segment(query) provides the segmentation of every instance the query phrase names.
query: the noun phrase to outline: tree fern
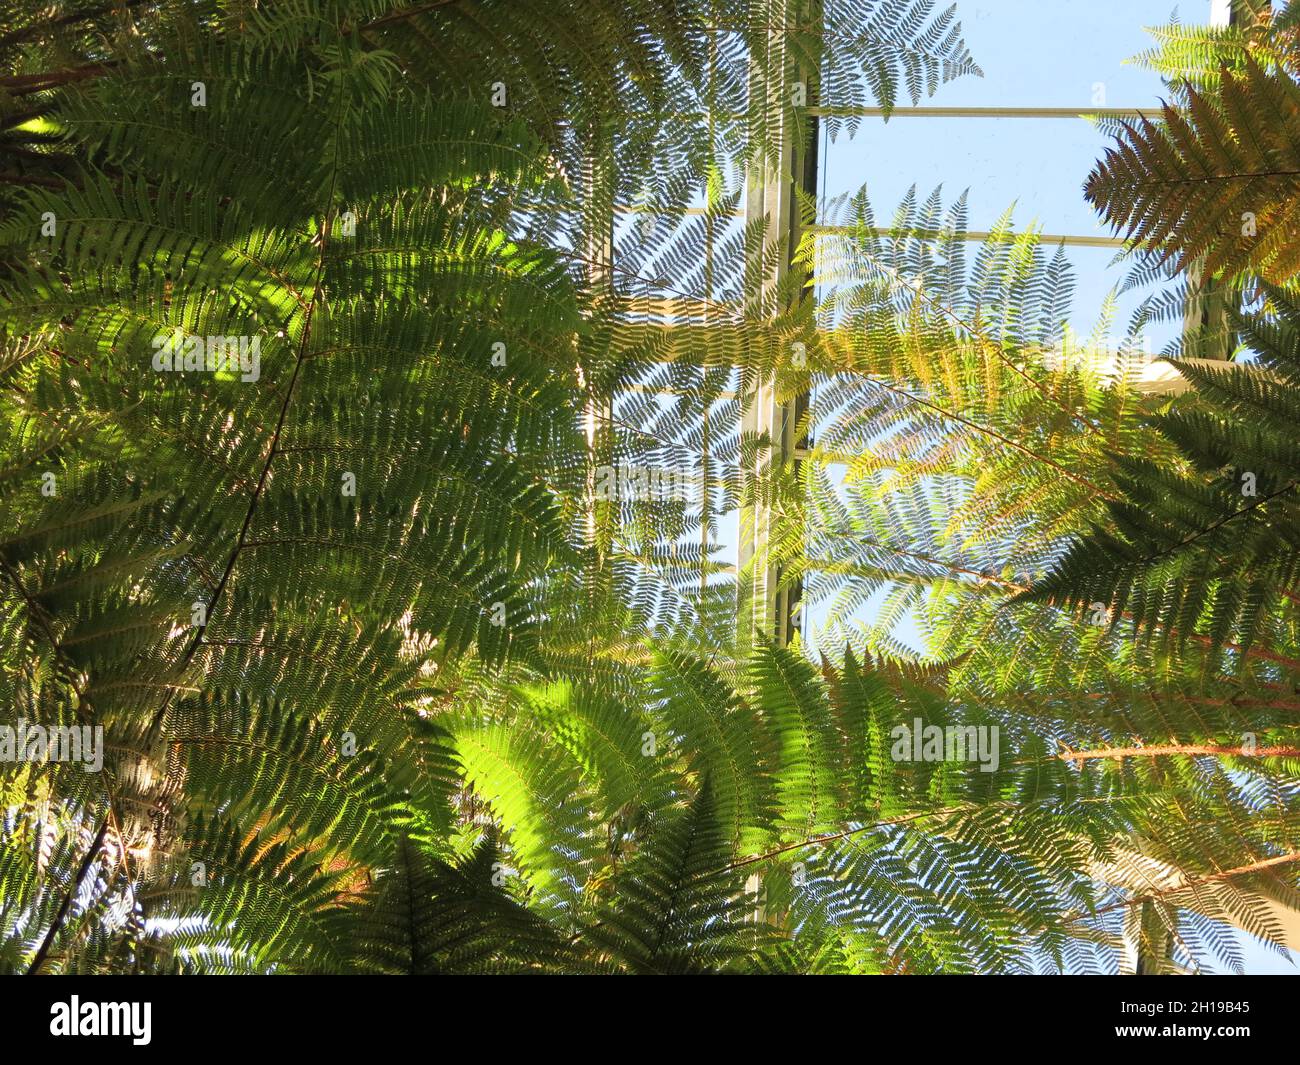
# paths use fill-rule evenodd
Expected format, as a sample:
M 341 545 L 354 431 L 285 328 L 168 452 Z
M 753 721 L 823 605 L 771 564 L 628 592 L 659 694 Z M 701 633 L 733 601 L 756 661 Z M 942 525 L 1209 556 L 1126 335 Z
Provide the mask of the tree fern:
M 1280 291 L 1253 329 L 1263 369 L 1199 374 L 1200 394 L 1151 425 L 1126 387 L 1071 363 L 1079 346 L 1060 329 L 1072 281 L 1064 260 L 1004 223 L 967 261 L 964 206 L 909 196 L 881 238 L 863 194 L 846 205 L 841 228 L 783 249 L 758 227 L 733 224 L 744 168 L 773 161 L 775 120 L 805 121 L 788 82 L 802 70 L 827 117 L 874 100 L 884 111 L 977 71 L 953 14 L 923 0 L 744 7 L 658 0 L 402 5 L 384 0 L 294 0 L 290 3 L 65 7 L 44 25 L 24 15 L 0 39 L 6 160 L 1 222 L 0 690 L 6 721 L 104 728 L 105 769 L 21 760 L 0 765 L 0 967 L 23 972 L 302 973 L 1014 971 L 1109 965 L 1124 909 L 1135 902 L 1194 949 L 1225 950 L 1215 930 L 1184 915 L 1189 894 L 1268 937 L 1278 931 L 1241 888 L 1293 888 L 1291 755 L 1226 755 L 1244 727 L 1279 741 L 1290 607 L 1217 571 L 1186 638 L 1145 639 L 1114 655 L 1117 631 L 1167 631 L 1157 600 L 1107 626 L 1080 626 L 1070 588 L 1066 541 L 1095 524 L 1124 547 L 1207 517 L 1218 498 L 1203 474 L 1242 444 L 1267 492 L 1288 476 L 1290 312 Z M 775 504 L 786 576 L 844 604 L 816 656 L 737 631 L 736 586 L 709 533 L 750 494 Z M 772 443 L 737 431 L 738 393 L 761 382 L 789 395 L 817 382 L 820 431 L 806 459 L 753 485 L 739 467 Z M 997 763 L 897 758 L 895 732 L 916 726 L 998 729 Z M 688 498 L 592 498 L 604 465 L 669 469 Z M 1280 573 L 1288 542 L 1278 503 L 1252 517 L 1251 560 Z M 756 299 L 750 265 L 790 261 L 823 283 L 822 300 L 790 300 L 800 276 Z M 885 632 L 910 611 L 925 612 L 933 645 L 916 656 Z M 596 222 L 633 205 L 634 216 L 613 264 L 601 260 Z M 1280 92 L 1274 67 L 1244 68 L 1217 91 Z M 1136 734 L 1213 753 L 1118 758 Z M 1169 502 L 1148 507 L 1137 457 L 1154 453 Z M 892 597 L 874 634 L 854 629 L 856 607 L 882 589 Z M 1168 892 L 1139 884 L 1146 860 L 1178 871 Z M 1253 428 L 1224 440 L 1205 426 L 1250 416 Z M 1014 597 L 1050 568 L 1042 602 Z M 1188 547 L 1188 574 L 1212 572 Z

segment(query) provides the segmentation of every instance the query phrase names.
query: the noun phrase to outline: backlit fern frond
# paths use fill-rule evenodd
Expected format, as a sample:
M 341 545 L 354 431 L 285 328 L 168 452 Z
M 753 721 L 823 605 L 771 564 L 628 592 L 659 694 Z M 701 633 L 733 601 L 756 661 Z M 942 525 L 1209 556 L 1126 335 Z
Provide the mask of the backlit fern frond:
M 1300 267 L 1288 235 L 1294 230 L 1297 181 L 1300 163 L 1295 146 L 1295 130 L 1300 127 L 1300 89 L 1291 73 L 1266 68 L 1248 56 L 1240 73 L 1225 68 L 1216 86 L 1201 90 L 1189 87 L 1179 92 L 1174 104 L 1166 104 L 1159 124 L 1143 118 L 1129 124 L 1087 179 L 1085 195 L 1109 224 L 1132 241 L 1156 250 L 1162 259 L 1183 268 L 1204 256 L 1205 273 L 1255 274 L 1280 285 Z

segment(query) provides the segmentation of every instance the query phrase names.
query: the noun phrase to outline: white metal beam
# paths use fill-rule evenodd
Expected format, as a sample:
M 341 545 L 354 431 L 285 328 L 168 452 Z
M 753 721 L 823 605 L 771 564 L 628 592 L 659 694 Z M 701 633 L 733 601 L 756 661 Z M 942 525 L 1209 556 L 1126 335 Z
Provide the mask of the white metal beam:
M 754 248 L 746 267 L 747 315 L 764 317 L 775 308 L 786 285 L 800 233 L 799 190 L 816 192 L 816 118 L 801 129 L 790 104 L 793 87 L 771 73 L 788 69 L 788 29 L 800 3 L 818 8 L 817 0 L 782 0 L 773 6 L 772 25 L 767 38 L 768 54 L 751 82 L 751 94 L 761 94 L 768 115 L 780 116 L 775 136 L 776 157 L 758 159 L 748 176 L 745 200 L 745 224 L 763 233 L 765 239 Z M 741 510 L 738 562 L 741 577 L 741 625 L 751 635 L 787 644 L 793 636 L 799 588 L 781 586 L 781 570 L 770 560 L 771 529 L 774 517 L 771 502 L 757 492 Z M 751 376 L 742 382 L 742 437 L 770 441 L 770 449 L 761 449 L 745 474 L 750 492 L 774 465 L 794 460 L 796 425 L 807 403 L 806 397 L 781 398 L 771 376 Z M 793 74 L 812 103 L 818 71 L 794 69 Z M 775 247 L 775 262 L 767 255 Z

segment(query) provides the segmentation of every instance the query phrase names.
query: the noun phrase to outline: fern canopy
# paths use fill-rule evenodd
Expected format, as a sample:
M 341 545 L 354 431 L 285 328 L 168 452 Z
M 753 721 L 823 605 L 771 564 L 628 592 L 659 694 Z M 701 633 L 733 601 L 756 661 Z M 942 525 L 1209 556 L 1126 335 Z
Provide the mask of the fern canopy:
M 52 17 L 6 6 L 0 59 L 0 969 L 36 973 L 842 973 L 1073 970 L 1112 966 L 1127 912 L 1138 902 L 1193 963 L 1234 951 L 1208 919 L 1225 916 L 1274 941 L 1281 932 L 1253 893 L 1294 896 L 1294 636 L 1297 331 L 1287 138 L 1295 89 L 1285 37 L 1240 56 L 1241 39 L 1225 35 L 1160 123 L 1129 127 L 1088 186 L 1106 217 L 1169 256 L 1262 288 L 1233 321 L 1257 355 L 1251 364 L 1182 367 L 1196 389 L 1159 410 L 1081 358 L 1098 343 L 1064 333 L 1073 280 L 1064 254 L 1004 221 L 971 253 L 965 203 L 909 193 L 883 234 L 865 192 L 837 204 L 839 226 L 781 247 L 758 220 L 736 224 L 746 172 L 773 166 L 811 116 L 785 90 L 800 71 L 835 131 L 867 104 L 887 111 L 979 72 L 954 13 L 929 1 L 495 0 L 417 5 L 377 0 L 102 5 L 69 0 Z M 778 579 L 831 606 L 815 642 L 781 644 L 737 622 L 745 577 L 718 557 L 718 525 L 764 506 Z M 795 438 L 816 432 L 795 462 L 766 462 L 774 441 L 739 428 L 745 394 L 801 395 L 816 386 Z M 1227 235 L 1225 220 L 1263 198 L 1255 244 Z M 1176 871 L 1177 889 L 1152 893 L 1133 886 L 1150 861 Z M 903 617 L 920 619 L 924 651 L 897 638 Z M 935 735 L 973 757 L 918 756 Z M 1199 192 L 1172 192 L 1194 162 Z

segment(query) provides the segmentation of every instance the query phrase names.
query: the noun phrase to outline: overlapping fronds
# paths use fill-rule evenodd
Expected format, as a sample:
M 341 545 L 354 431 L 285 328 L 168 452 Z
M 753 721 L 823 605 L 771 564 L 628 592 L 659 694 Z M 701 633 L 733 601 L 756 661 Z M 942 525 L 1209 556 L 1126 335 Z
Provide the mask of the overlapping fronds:
M 399 5 L 395 0 L 287 0 L 281 3 L 62 5 L 0 34 L 4 172 L 0 225 L 0 725 L 22 738 L 0 758 L 0 969 L 25 972 L 483 973 L 938 972 L 1115 967 L 1120 923 L 1139 902 L 1150 936 L 1170 928 L 1184 963 L 1234 954 L 1208 913 L 1276 939 L 1279 929 L 1256 896 L 1292 899 L 1299 842 L 1288 726 L 1291 440 L 1296 311 L 1273 293 L 1268 317 L 1243 322 L 1261 356 L 1256 369 L 1191 370 L 1200 394 L 1149 425 L 1122 373 L 1088 368 L 1109 322 L 1082 342 L 1062 329 L 1073 281 L 1066 264 L 1006 220 L 968 257 L 964 205 L 908 197 L 883 238 L 862 195 L 831 230 L 801 202 L 804 244 L 787 248 L 756 213 L 739 223 L 747 168 L 789 166 L 787 148 L 837 109 L 913 101 L 975 68 L 953 13 L 925 0 L 726 5 L 698 0 L 580 0 Z M 762 500 L 778 515 L 773 561 L 833 610 L 813 655 L 737 625 L 737 581 L 716 536 L 741 505 Z M 1205 475 L 1226 463 L 1252 472 L 1261 502 L 1173 549 L 1169 567 L 1109 585 L 1066 539 L 1092 525 L 1129 552 L 1210 518 L 1224 493 Z M 812 387 L 797 461 L 751 478 L 769 439 L 740 429 L 742 396 L 761 386 L 783 399 Z M 1287 101 L 1279 61 L 1222 77 L 1223 129 L 1243 129 L 1268 91 Z M 1235 570 L 1197 555 L 1202 542 L 1244 552 Z M 1116 645 L 1119 633 L 1165 633 L 1172 608 L 1185 635 Z M 1074 608 L 1095 594 L 1115 613 L 1093 626 Z M 928 646 L 911 650 L 896 630 L 921 617 Z M 1054 603 L 1015 599 L 1045 571 Z M 1188 587 L 1171 600 L 1155 590 L 1176 568 Z
M 1283 670 L 1295 667 L 1289 616 L 1294 597 L 1297 552 L 1294 492 L 1298 473 L 1293 429 L 1298 415 L 1296 346 L 1300 316 L 1286 292 L 1269 290 L 1269 310 L 1257 316 L 1236 314 L 1234 322 L 1258 357 L 1247 363 L 1175 363 L 1197 390 L 1159 419 L 1158 426 L 1187 458 L 1185 469 L 1153 468 L 1130 462 L 1122 464 L 1123 498 L 1110 506 L 1111 523 L 1074 546 L 1053 575 L 1038 585 L 1038 593 L 1076 604 L 1101 603 L 1112 620 L 1132 624 L 1139 634 L 1168 648 L 1199 640 L 1232 653 L 1238 669 L 1245 669 L 1251 655 L 1271 657 Z
M 497 221 L 510 193 L 551 178 L 525 128 L 486 103 L 442 106 L 423 88 L 404 88 L 383 61 L 344 42 L 279 63 L 253 48 L 204 46 L 134 63 L 130 78 L 104 78 L 65 104 L 63 116 L 93 162 L 73 186 L 34 193 L 4 230 L 7 243 L 33 249 L 6 284 L 4 573 L 14 651 L 32 645 L 6 675 L 16 718 L 104 729 L 105 769 L 52 796 L 79 822 L 117 851 L 108 884 L 123 880 L 142 919 L 166 904 L 144 887 L 183 851 L 207 855 L 212 833 L 189 834 L 196 817 L 218 816 L 225 841 L 200 862 L 232 869 L 272 860 L 247 840 L 261 837 L 299 862 L 381 864 L 414 824 L 449 823 L 442 766 L 455 764 L 419 714 L 419 689 L 438 662 L 474 649 L 487 663 L 536 654 L 541 579 L 572 554 L 559 500 L 583 463 L 563 380 L 579 312 L 564 261 L 510 238 Z M 246 938 L 278 953 L 277 917 L 251 910 L 245 891 L 222 905 L 250 912 Z M 43 922 L 49 936 L 68 930 L 68 908 Z M 78 888 L 48 880 L 55 908 Z M 29 779 L 22 817 L 40 799 Z
M 1153 251 L 1159 260 L 1183 268 L 1202 259 L 1205 274 L 1254 274 L 1281 285 L 1299 266 L 1293 237 L 1300 168 L 1296 132 L 1300 127 L 1300 89 L 1292 72 L 1266 67 L 1248 54 L 1239 72 L 1224 67 L 1216 85 L 1199 89 L 1191 86 L 1176 91 L 1174 101 L 1165 105 L 1160 123 L 1143 118 L 1124 123 L 1122 132 L 1089 177 L 1084 192 L 1107 222 L 1128 239 Z
M 807 244 L 835 249 L 816 258 L 826 320 L 809 344 L 820 360 L 813 414 L 816 444 L 797 464 L 773 472 L 768 490 L 779 517 L 776 551 L 785 580 L 800 580 L 816 645 L 834 651 L 846 640 L 888 660 L 928 662 L 950 703 L 996 722 L 1017 749 L 1046 751 L 1120 786 L 1128 799 L 1118 818 L 1138 817 L 1183 881 L 1209 870 L 1162 819 L 1171 816 L 1165 802 L 1221 804 L 1230 827 L 1217 839 L 1225 869 L 1249 869 L 1258 850 L 1236 826 L 1253 816 L 1252 802 L 1229 786 L 1234 778 L 1287 787 L 1295 749 L 1286 679 L 1297 660 L 1290 641 L 1289 607 L 1270 570 L 1246 590 L 1235 566 L 1255 567 L 1261 553 L 1228 526 L 1204 552 L 1181 593 L 1138 547 L 1128 552 L 1123 579 L 1142 583 L 1146 616 L 1095 583 L 1116 579 L 1095 545 L 1087 558 L 1066 552 L 1073 537 L 1121 514 L 1145 528 L 1196 497 L 1191 484 L 1231 463 L 1236 481 L 1219 494 L 1239 493 L 1242 470 L 1229 455 L 1223 424 L 1229 412 L 1251 442 L 1250 483 L 1272 477 L 1260 495 L 1286 485 L 1291 412 L 1280 399 L 1288 361 L 1264 353 L 1252 366 L 1217 371 L 1200 363 L 1185 364 L 1199 390 L 1161 417 L 1131 389 L 1141 337 L 1132 335 L 1117 350 L 1104 342 L 1105 322 L 1082 343 L 1063 328 L 1071 282 L 1063 261 L 1044 263 L 1029 236 L 997 233 L 967 273 L 959 207 L 945 225 L 935 196 L 920 219 L 910 199 L 895 218 L 896 237 L 880 237 L 862 203 L 855 222 Z M 1118 864 L 1095 879 L 1112 885 L 1101 922 L 1069 921 L 1111 938 L 1143 867 L 1121 845 Z M 1273 937 L 1279 930 L 1262 903 L 1232 888 L 1234 910 L 1210 898 L 1200 909 Z M 1177 949 L 1185 960 L 1214 956 L 1204 922 L 1192 921 Z M 976 938 L 946 947 L 991 968 L 1014 964 Z M 1272 345 L 1288 352 L 1294 340 L 1271 318 L 1238 319 L 1236 329 L 1266 331 Z M 1046 933 L 1065 965 L 1085 964 L 1078 942 Z M 1179 620 L 1172 604 L 1182 594 L 1221 597 Z M 1094 847 L 1114 849 L 1118 820 L 1097 824 Z M 1243 651 L 1245 628 L 1258 620 L 1269 646 Z M 922 967 L 953 964 L 935 943 Z M 1276 442 L 1258 418 L 1264 409 L 1276 415 Z M 1289 561 L 1287 533 L 1277 533 L 1272 549 Z M 1131 642 L 1135 627 L 1161 638 Z M 1059 837 L 1051 845 L 1059 857 L 1072 851 Z M 1182 896 L 1170 910 L 1175 931 L 1179 925 Z M 1262 849 L 1285 863 L 1286 848 Z
M 1184 24 L 1176 20 L 1164 25 L 1148 28 L 1155 43 L 1131 61 L 1157 72 L 1170 83 L 1203 86 L 1217 83 L 1225 64 L 1235 71 L 1244 70 L 1249 59 L 1271 67 L 1283 67 L 1294 73 L 1298 70 L 1295 29 L 1300 13 L 1293 4 L 1264 0 L 1234 0 L 1231 6 L 1233 17 L 1229 25 Z
M 1047 256 L 1032 232 L 1016 234 L 1006 218 L 972 255 L 965 234 L 964 199 L 945 211 L 937 191 L 922 204 L 911 194 L 897 211 L 886 236 L 876 226 L 864 193 L 854 198 L 845 223 L 810 234 L 802 251 L 823 288 L 815 331 L 804 324 L 814 396 L 805 424 L 816 431 L 814 445 L 802 461 L 774 471 L 767 489 L 778 516 L 774 550 L 787 579 L 804 581 L 810 610 L 824 611 L 832 648 L 858 630 L 858 618 L 872 617 L 865 644 L 875 652 L 914 657 L 893 637 L 900 620 L 952 610 L 952 602 L 999 596 L 1025 584 L 1058 553 L 1065 537 L 1100 515 L 1114 488 L 1109 471 L 1111 453 L 1146 456 L 1174 450 L 1141 421 L 1130 381 L 1142 368 L 1137 335 L 1116 346 L 1107 339 L 1105 314 L 1090 337 L 1077 337 L 1066 326 L 1074 280 L 1061 248 Z M 798 387 L 796 374 L 787 366 L 788 388 Z

